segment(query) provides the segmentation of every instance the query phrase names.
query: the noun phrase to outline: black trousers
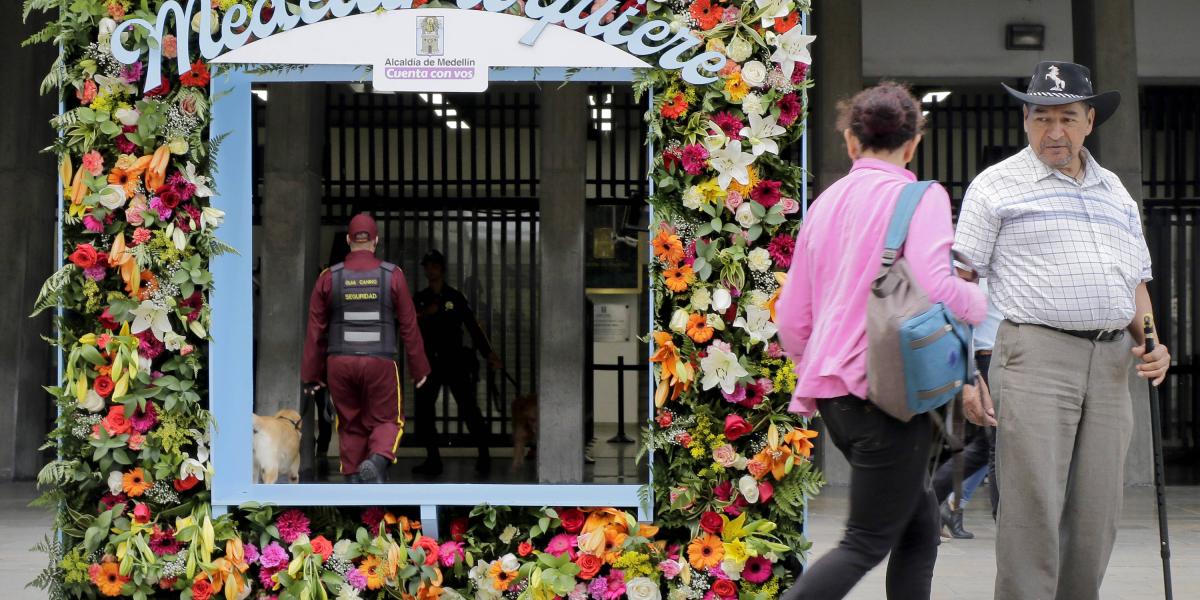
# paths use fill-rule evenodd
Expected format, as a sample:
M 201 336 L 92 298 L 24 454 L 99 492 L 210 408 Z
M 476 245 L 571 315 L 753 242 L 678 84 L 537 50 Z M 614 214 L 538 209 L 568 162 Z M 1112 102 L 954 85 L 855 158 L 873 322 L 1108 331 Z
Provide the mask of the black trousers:
M 471 436 L 475 441 L 481 457 L 489 454 L 489 438 L 478 403 L 476 389 L 476 379 L 471 373 L 455 372 L 449 369 L 440 369 L 436 366 L 422 387 L 416 390 L 415 433 L 427 450 L 427 459 L 435 461 L 440 460 L 441 437 L 438 431 L 436 421 L 436 405 L 439 393 L 443 388 L 447 388 L 456 401 L 459 416 L 465 421 Z
M 929 598 L 939 539 L 939 525 L 937 503 L 929 486 L 928 466 L 933 430 L 932 422 L 927 415 L 918 415 L 907 424 L 886 415 L 869 402 L 851 396 L 818 400 L 818 407 L 832 441 L 846 457 L 851 466 L 850 509 L 844 536 L 838 546 L 808 568 L 793 586 L 781 596 L 782 600 L 836 600 L 844 597 L 865 574 L 890 554 L 886 583 L 888 600 L 925 600 Z
M 999 497 L 998 481 L 995 470 L 995 428 L 990 427 L 978 429 L 973 438 L 967 443 L 962 452 L 963 471 L 964 477 L 968 477 L 984 466 L 989 468 L 989 493 L 994 519 L 998 507 Z M 933 487 L 938 503 L 944 502 L 952 490 L 954 478 L 954 460 L 950 459 L 940 465 L 933 478 Z M 976 356 L 977 367 L 987 383 L 991 355 Z

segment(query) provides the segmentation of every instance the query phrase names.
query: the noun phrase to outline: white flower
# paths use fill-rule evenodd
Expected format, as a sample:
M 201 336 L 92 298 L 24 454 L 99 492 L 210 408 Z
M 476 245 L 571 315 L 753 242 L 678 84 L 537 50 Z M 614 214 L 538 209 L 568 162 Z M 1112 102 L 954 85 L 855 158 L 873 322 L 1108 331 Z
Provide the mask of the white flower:
M 703 144 L 710 152 L 714 152 L 726 146 L 730 142 L 724 131 L 716 122 L 709 120 L 705 127 L 709 133 L 703 138 Z
M 724 558 L 721 564 L 721 570 L 728 576 L 731 581 L 739 581 L 741 578 L 741 573 L 745 567 L 745 563 L 729 558 Z
M 185 479 L 189 476 L 193 476 L 200 480 L 205 480 L 206 469 L 203 463 L 198 460 L 189 457 L 184 459 L 180 466 L 180 479 Z
M 98 28 L 97 42 L 100 48 L 103 52 L 111 52 L 110 43 L 111 37 L 118 25 L 114 19 L 107 17 L 99 21 Z
M 130 312 L 136 317 L 131 326 L 131 332 L 136 334 L 149 329 L 158 340 L 163 341 L 167 333 L 172 332 L 172 327 L 168 318 L 168 313 L 166 309 L 152 301 L 146 300 Z
M 734 326 L 745 330 L 751 339 L 751 346 L 761 342 L 766 346 L 778 331 L 778 327 L 770 318 L 770 311 L 762 307 L 750 305 L 745 307 L 745 316 L 739 316 L 735 322 Z
M 777 116 L 771 115 L 765 117 L 749 114 L 749 126 L 742 129 L 740 133 L 751 145 L 751 149 L 754 156 L 758 156 L 765 152 L 769 152 L 773 154 L 778 154 L 779 150 L 778 144 L 773 138 L 786 133 L 786 129 L 777 124 Z
M 687 590 L 683 587 L 672 587 L 669 591 L 668 596 L 668 600 L 688 600 Z
M 698 186 L 689 186 L 685 191 L 682 198 L 683 205 L 689 209 L 698 210 L 701 208 L 704 198 L 703 193 L 699 190 Z
M 746 475 L 739 479 L 738 484 L 739 493 L 751 504 L 759 502 L 759 490 L 758 483 L 751 475 Z
M 583 583 L 578 583 L 572 591 L 568 595 L 568 600 L 586 600 L 588 596 L 587 584 Z
M 512 525 L 508 525 L 503 531 L 499 537 L 501 542 L 507 544 L 515 537 L 518 532 L 517 528 Z
M 185 337 L 174 332 L 175 331 L 171 331 L 166 334 L 164 341 L 163 339 L 166 349 L 173 351 L 177 351 L 182 348 L 186 341 Z
M 704 375 L 701 382 L 703 390 L 709 390 L 719 386 L 725 393 L 733 393 L 739 378 L 747 376 L 748 372 L 742 367 L 736 355 L 714 344 L 709 347 L 707 355 L 701 359 L 700 367 Z
M 225 215 L 224 211 L 210 207 L 204 207 L 201 211 L 201 228 L 216 228 L 222 226 Z
M 748 93 L 743 99 L 741 104 L 744 113 L 749 116 L 759 115 L 760 116 L 766 112 L 766 108 L 764 105 L 762 96 L 754 93 Z
M 170 139 L 168 143 L 171 154 L 176 155 L 183 155 L 187 153 L 190 147 L 188 141 L 181 137 Z
M 751 55 L 753 51 L 752 45 L 746 40 L 740 37 L 735 36 L 733 40 L 726 46 L 726 53 L 729 58 L 737 63 L 741 63 L 747 60 Z
M 509 553 L 500 558 L 501 568 L 506 571 L 516 571 L 521 567 L 518 559 L 513 553 Z M 509 542 L 503 542 L 507 544 Z
M 817 37 L 801 33 L 803 28 L 795 27 L 783 35 L 775 38 L 774 43 L 778 49 L 769 58 L 780 65 L 784 76 L 790 79 L 797 61 L 809 65 L 812 61 L 808 47 Z
M 88 391 L 83 400 L 79 402 L 79 407 L 93 413 L 97 413 L 104 409 L 106 405 L 105 400 L 97 393 L 93 390 L 88 390 Z
M 761 87 L 766 81 L 768 71 L 765 65 L 756 59 L 745 63 L 742 67 L 741 74 L 744 81 L 752 87 Z
M 341 539 L 333 547 L 334 555 L 345 560 L 349 560 L 349 555 L 353 547 L 355 542 L 349 539 Z
M 626 594 L 630 600 L 661 600 L 661 592 L 659 586 L 647 577 L 642 576 L 633 578 L 626 583 Z
M 707 310 L 712 302 L 712 295 L 707 288 L 697 287 L 693 292 L 691 298 L 691 304 L 692 308 L 698 311 L 703 311 Z
M 708 313 L 706 316 L 706 326 L 710 327 L 721 332 L 725 329 L 725 324 L 721 317 L 714 313 Z
M 489 582 L 484 581 L 477 584 L 477 589 L 474 598 L 477 600 L 498 600 L 502 597 L 502 593 L 494 588 Z
M 753 250 L 749 253 L 747 259 L 748 265 L 752 271 L 763 272 L 768 271 L 772 266 L 770 254 L 766 249 L 761 247 Z
M 475 566 L 470 569 L 469 574 L 469 578 L 476 583 L 479 584 L 486 582 L 490 568 L 490 564 L 480 559 Z
M 732 295 L 725 287 L 718 287 L 714 292 L 712 296 L 712 308 L 717 311 L 722 313 L 727 310 L 732 303 Z
M 108 477 L 107 482 L 110 493 L 114 495 L 120 494 L 123 490 L 123 473 L 120 471 L 111 471 Z
M 670 330 L 680 334 L 686 333 L 687 326 L 690 314 L 686 310 L 682 309 L 676 309 L 672 316 L 669 326 Z
M 791 8 L 791 0 L 754 0 L 759 10 L 764 11 L 761 18 L 761 24 L 764 29 L 772 26 L 776 18 L 784 18 L 788 16 Z
M 748 167 L 754 162 L 754 155 L 742 151 L 741 142 L 731 142 L 727 146 L 710 154 L 710 164 L 718 173 L 718 183 L 723 190 L 728 189 L 731 181 L 736 180 L 742 185 L 748 185 L 750 180 Z
M 361 597 L 356 589 L 352 586 L 348 584 L 343 584 L 340 588 L 335 600 L 361 600 Z M 249 590 L 250 586 L 247 586 L 247 591 Z
M 122 107 L 114 111 L 113 115 L 122 125 L 129 126 L 137 125 L 140 116 L 140 112 L 134 108 Z
M 754 289 L 745 294 L 746 301 L 751 305 L 766 308 L 766 304 L 769 300 L 769 296 L 761 290 Z
M 221 19 L 219 14 L 214 10 L 210 10 L 210 27 L 211 33 L 216 34 L 220 29 L 221 24 L 220 21 Z M 199 33 L 200 31 L 202 14 L 198 12 L 192 17 L 191 27 L 192 31 Z
M 194 195 L 200 197 L 209 197 L 214 193 L 207 185 L 212 181 L 208 177 L 197 173 L 195 164 L 189 162 L 186 166 L 183 172 L 184 177 L 189 183 L 193 184 L 196 188 Z
M 119 209 L 125 205 L 127 199 L 124 187 L 119 185 L 107 185 L 99 191 L 100 198 L 99 203 L 110 210 L 115 210 Z
M 456 591 L 448 587 L 443 589 L 440 598 L 443 600 L 465 600 L 463 596 Z
M 747 229 L 759 223 L 760 219 L 754 215 L 751 205 L 751 203 L 747 202 L 738 207 L 738 209 L 735 214 L 735 218 L 742 227 Z

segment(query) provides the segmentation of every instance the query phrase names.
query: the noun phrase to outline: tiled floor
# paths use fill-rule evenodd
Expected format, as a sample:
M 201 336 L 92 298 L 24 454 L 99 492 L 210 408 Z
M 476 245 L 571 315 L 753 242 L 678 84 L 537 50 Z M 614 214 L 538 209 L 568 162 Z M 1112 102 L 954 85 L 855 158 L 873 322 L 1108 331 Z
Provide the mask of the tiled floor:
M 1128 489 L 1118 542 L 1101 595 L 1106 600 L 1162 599 L 1157 525 L 1153 493 L 1149 488 Z M 27 551 L 43 538 L 51 524 L 50 514 L 26 505 L 36 494 L 31 484 L 0 484 L 0 598 L 7 600 L 31 600 L 45 598 L 41 591 L 21 588 L 44 566 L 44 555 Z M 941 546 L 934 584 L 934 600 L 990 600 L 995 569 L 993 546 L 996 532 L 985 500 L 968 507 L 966 526 L 978 536 L 975 540 L 954 540 Z M 1175 597 L 1180 600 L 1200 598 L 1200 512 L 1200 487 L 1177 487 L 1168 491 L 1175 590 Z M 811 533 L 817 557 L 838 542 L 846 509 L 846 489 L 830 487 L 813 503 L 811 509 Z M 884 598 L 883 569 L 875 569 L 848 597 L 853 600 L 879 600 Z

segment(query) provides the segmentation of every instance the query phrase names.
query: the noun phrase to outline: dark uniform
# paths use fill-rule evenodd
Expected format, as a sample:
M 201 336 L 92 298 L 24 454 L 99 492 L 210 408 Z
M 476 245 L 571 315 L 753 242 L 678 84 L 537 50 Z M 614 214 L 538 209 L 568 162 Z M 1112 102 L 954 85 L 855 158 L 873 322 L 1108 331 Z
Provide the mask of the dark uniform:
M 427 450 L 427 461 L 423 468 L 426 474 L 435 475 L 440 472 L 440 437 L 436 427 L 436 402 L 442 387 L 448 387 L 456 402 L 459 414 L 465 421 L 479 451 L 478 471 L 485 472 L 490 468 L 489 458 L 488 433 L 477 400 L 477 387 L 479 364 L 476 353 L 484 357 L 493 356 L 492 348 L 465 296 L 458 290 L 443 284 L 440 291 L 434 291 L 432 286 L 419 291 L 414 299 L 426 355 L 430 362 L 432 371 L 426 384 L 417 391 L 416 420 L 416 432 L 422 439 Z M 423 263 L 431 261 L 444 264 L 441 254 L 434 251 L 427 255 Z M 463 335 L 464 327 L 472 338 L 473 348 L 463 347 Z
M 403 273 L 397 266 L 378 260 L 370 250 L 354 250 L 347 255 L 345 262 L 335 265 L 321 274 L 311 296 L 302 372 L 303 382 L 327 384 L 338 415 L 337 424 L 342 473 L 353 476 L 367 459 L 393 461 L 403 430 L 403 413 L 397 359 L 397 332 L 403 343 L 413 381 L 420 382 L 430 371 L 414 309 Z M 366 229 L 375 238 L 374 221 L 367 225 L 359 222 L 361 215 L 351 221 L 350 234 L 352 238 Z

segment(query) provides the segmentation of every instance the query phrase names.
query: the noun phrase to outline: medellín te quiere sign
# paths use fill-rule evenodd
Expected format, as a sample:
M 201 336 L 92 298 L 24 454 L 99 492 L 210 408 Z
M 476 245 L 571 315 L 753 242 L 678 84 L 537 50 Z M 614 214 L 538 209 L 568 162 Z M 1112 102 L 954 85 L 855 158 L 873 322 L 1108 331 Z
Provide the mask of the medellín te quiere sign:
M 171 0 L 162 4 L 154 23 L 144 19 L 128 19 L 118 26 L 111 38 L 112 54 L 122 64 L 132 64 L 141 59 L 144 50 L 125 48 L 125 33 L 136 27 L 142 29 L 152 42 L 148 51 L 146 92 L 161 85 L 162 38 L 171 32 L 169 25 L 173 18 L 178 47 L 178 71 L 184 73 L 190 71 L 189 55 L 192 21 L 199 8 L 198 37 L 201 55 L 211 61 L 225 52 L 246 45 L 251 35 L 260 40 L 305 24 L 381 10 L 410 9 L 413 0 L 298 0 L 298 13 L 284 2 L 274 2 L 275 8 L 264 20 L 264 8 L 268 0 L 258 0 L 251 11 L 241 4 L 232 5 L 216 28 L 208 0 L 187 0 L 184 6 L 177 0 Z M 720 52 L 691 52 L 703 43 L 686 28 L 673 33 L 670 22 L 660 20 L 648 20 L 635 27 L 629 19 L 640 11 L 638 6 L 632 6 L 617 14 L 607 23 L 603 22 L 619 8 L 621 0 L 607 0 L 597 9 L 591 10 L 595 0 L 555 0 L 549 5 L 540 4 L 544 0 L 527 0 L 523 15 L 536 21 L 521 39 L 522 44 L 533 46 L 547 26 L 558 24 L 619 47 L 636 56 L 658 55 L 658 65 L 665 69 L 678 70 L 685 81 L 695 85 L 711 83 L 728 59 Z M 481 8 L 490 12 L 502 12 L 512 7 L 517 0 L 456 0 L 459 9 Z

